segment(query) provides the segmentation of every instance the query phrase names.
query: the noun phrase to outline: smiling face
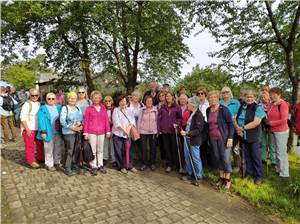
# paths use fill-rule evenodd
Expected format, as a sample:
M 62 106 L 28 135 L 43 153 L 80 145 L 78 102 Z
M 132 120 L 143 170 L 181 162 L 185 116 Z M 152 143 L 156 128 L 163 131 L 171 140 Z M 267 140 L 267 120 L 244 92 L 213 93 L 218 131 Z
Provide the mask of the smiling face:
M 119 105 L 122 109 L 126 108 L 127 104 L 127 102 L 126 98 L 122 98 L 124 99 L 120 100 Z
M 46 100 L 48 105 L 51 106 L 55 105 L 56 101 L 56 97 L 55 94 L 49 93 L 48 95 L 47 93 Z
M 38 100 L 39 96 L 39 91 L 37 90 L 31 90 L 30 93 L 30 100 L 34 102 L 36 102 Z
M 148 108 L 151 108 L 153 105 L 153 101 L 151 97 L 150 97 L 148 98 L 147 98 L 145 102 L 145 106 Z
M 112 104 L 112 103 L 111 99 L 108 98 L 104 100 L 104 103 L 105 107 L 110 108 L 111 108 Z
M 270 94 L 270 98 L 272 102 L 277 102 L 279 99 L 280 101 L 281 95 L 274 92 L 271 92 Z
M 166 97 L 164 93 L 160 93 L 159 96 L 159 101 L 163 103 L 166 101 Z
M 249 104 L 253 104 L 255 101 L 255 97 L 253 93 L 247 93 L 245 99 L 246 99 L 246 103 Z
M 68 100 L 68 105 L 73 106 L 75 105 L 77 100 L 77 96 L 71 96 Z
M 166 102 L 169 104 L 173 103 L 174 98 L 172 94 L 171 93 L 167 93 L 166 96 Z
M 97 94 L 93 95 L 92 101 L 94 105 L 99 105 L 101 101 L 101 95 Z
M 77 95 L 79 100 L 85 99 L 86 97 L 86 93 L 85 89 L 81 88 L 79 90 L 78 88 Z
M 213 106 L 211 107 L 218 105 L 219 103 L 219 98 L 217 94 L 211 94 L 208 98 L 208 99 L 210 106 Z
M 187 96 L 185 94 L 181 94 L 179 98 L 179 102 L 181 106 L 183 106 L 187 104 Z

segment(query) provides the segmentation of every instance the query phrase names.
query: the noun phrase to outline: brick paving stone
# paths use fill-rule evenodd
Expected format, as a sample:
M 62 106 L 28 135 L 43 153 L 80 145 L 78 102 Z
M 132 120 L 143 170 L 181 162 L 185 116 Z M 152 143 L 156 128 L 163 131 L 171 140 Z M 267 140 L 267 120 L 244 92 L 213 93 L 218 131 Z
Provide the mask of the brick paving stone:
M 23 146 L 21 142 L 1 149 L 2 155 L 1 162 L 2 170 L 7 172 L 0 178 L 11 210 L 13 223 L 19 224 L 32 223 L 44 224 L 51 223 L 100 223 L 115 223 L 132 224 L 136 223 L 163 224 L 201 223 L 232 224 L 280 223 L 281 222 L 256 213 L 253 207 L 237 196 L 220 193 L 205 185 L 196 188 L 179 180 L 173 172 L 169 175 L 165 174 L 163 170 L 158 168 L 156 172 L 148 171 L 123 175 L 119 171 L 108 168 L 106 175 L 99 175 L 93 178 L 88 171 L 84 170 L 80 175 L 69 178 L 60 171 L 51 173 L 44 169 L 33 170 L 25 167 Z

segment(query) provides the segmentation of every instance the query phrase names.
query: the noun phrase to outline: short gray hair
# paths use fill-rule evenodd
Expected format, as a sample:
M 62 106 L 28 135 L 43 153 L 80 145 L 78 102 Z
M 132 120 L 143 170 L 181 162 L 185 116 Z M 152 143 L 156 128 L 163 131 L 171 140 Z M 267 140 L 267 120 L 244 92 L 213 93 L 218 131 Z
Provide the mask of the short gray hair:
M 194 96 L 188 99 L 188 103 L 192 105 L 194 108 L 198 108 L 200 103 L 199 100 L 200 99 L 196 96 Z

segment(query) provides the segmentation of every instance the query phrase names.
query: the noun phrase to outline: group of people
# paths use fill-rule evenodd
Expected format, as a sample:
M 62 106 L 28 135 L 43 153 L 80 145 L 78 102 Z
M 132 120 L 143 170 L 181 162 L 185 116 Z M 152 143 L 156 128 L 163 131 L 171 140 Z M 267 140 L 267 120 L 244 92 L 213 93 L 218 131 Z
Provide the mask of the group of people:
M 30 90 L 29 98 L 22 106 L 20 114 L 21 126 L 21 131 L 25 144 L 25 160 L 31 168 L 39 168 L 42 160 L 49 171 L 64 169 L 65 174 L 69 176 L 79 174 L 83 163 L 80 151 L 75 150 L 78 138 L 83 138 L 89 142 L 95 159 L 88 164 L 92 176 L 106 173 L 105 164 L 110 162 L 123 173 L 136 172 L 135 164 L 140 162 L 140 170 L 156 170 L 157 149 L 159 149 L 161 160 L 165 161 L 165 171 L 168 173 L 175 169 L 182 174 L 182 179 L 199 185 L 203 178 L 203 166 L 219 171 L 219 178 L 216 185 L 225 189 L 231 189 L 231 173 L 241 171 L 244 178 L 253 178 L 257 185 L 261 184 L 264 177 L 263 170 L 263 164 L 269 156 L 279 176 L 284 179 L 289 179 L 289 168 L 287 152 L 289 106 L 282 98 L 282 91 L 277 87 L 269 89 L 265 85 L 257 97 L 256 91 L 241 89 L 240 99 L 235 99 L 229 87 L 224 87 L 221 91 L 215 90 L 208 92 L 206 88 L 201 87 L 194 91 L 192 96 L 188 97 L 185 88 L 181 88 L 178 97 L 171 89 L 169 85 L 165 84 L 160 92 L 156 82 L 152 80 L 149 84 L 149 89 L 142 97 L 138 91 L 134 91 L 130 96 L 120 95 L 115 100 L 110 96 L 103 97 L 100 91 L 93 91 L 89 97 L 85 88 L 81 87 L 75 92 L 69 92 L 61 97 L 62 94 L 47 93 L 44 104 L 39 103 L 39 91 L 35 89 Z M 1 88 L 1 95 L 0 99 L 2 128 L 6 128 L 2 120 L 5 109 L 4 103 L 4 94 Z M 16 139 L 16 133 L 12 133 L 12 139 Z M 231 161 L 231 155 L 233 155 L 233 168 Z M 4 133 L 6 140 L 8 135 Z

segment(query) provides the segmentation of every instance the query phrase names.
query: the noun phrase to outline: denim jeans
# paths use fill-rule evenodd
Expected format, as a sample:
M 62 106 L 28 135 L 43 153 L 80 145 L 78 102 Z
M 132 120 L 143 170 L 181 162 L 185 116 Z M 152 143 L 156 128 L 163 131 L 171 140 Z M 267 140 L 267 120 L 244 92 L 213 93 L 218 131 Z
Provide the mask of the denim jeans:
M 190 145 L 190 139 L 189 137 L 185 137 L 184 140 L 184 150 L 185 166 L 186 170 L 191 177 L 193 175 L 193 171 L 191 162 L 193 162 L 195 170 L 196 175 L 198 179 L 202 179 L 203 177 L 203 171 L 202 162 L 200 156 L 200 145 L 193 145 L 195 146 Z M 193 161 L 191 161 L 191 159 L 189 155 L 189 151 L 191 152 L 191 156 Z

